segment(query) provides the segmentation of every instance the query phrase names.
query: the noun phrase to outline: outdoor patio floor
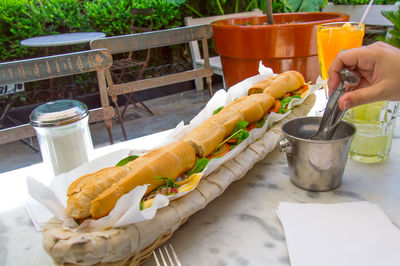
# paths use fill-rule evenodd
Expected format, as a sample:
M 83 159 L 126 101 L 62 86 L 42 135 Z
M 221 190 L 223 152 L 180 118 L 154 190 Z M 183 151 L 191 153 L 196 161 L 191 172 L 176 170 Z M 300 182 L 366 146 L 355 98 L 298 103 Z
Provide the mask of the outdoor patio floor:
M 125 115 L 125 127 L 128 139 L 132 139 L 173 128 L 182 120 L 187 123 L 203 108 L 209 99 L 208 90 L 198 91 L 194 90 L 190 90 L 179 93 L 145 101 L 145 103 L 153 112 L 155 116 L 151 116 L 145 109 L 138 105 L 138 109 L 131 105 Z M 0 173 L 41 162 L 42 160 L 40 152 L 36 153 L 26 145 L 19 141 L 0 145 Z M 109 144 L 107 131 L 103 122 L 90 125 L 90 129 L 94 146 L 95 149 Z M 120 124 L 114 119 L 112 129 L 113 133 L 114 143 L 123 142 L 123 137 Z M 213 84 L 213 91 L 215 92 L 222 87 L 222 84 Z M 33 138 L 34 147 L 37 147 L 37 139 Z

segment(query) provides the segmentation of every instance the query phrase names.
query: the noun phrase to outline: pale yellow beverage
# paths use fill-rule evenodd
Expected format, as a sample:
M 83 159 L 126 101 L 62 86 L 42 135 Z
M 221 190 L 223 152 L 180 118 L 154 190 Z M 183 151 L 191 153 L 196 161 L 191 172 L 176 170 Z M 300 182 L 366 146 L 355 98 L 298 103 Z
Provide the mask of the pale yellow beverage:
M 382 101 L 356 107 L 351 109 L 346 112 L 344 119 L 345 120 L 352 123 L 356 126 L 357 131 L 351 144 L 349 154 L 351 159 L 365 163 L 377 163 L 386 160 L 390 152 L 391 144 L 395 125 L 394 114 L 397 110 L 397 103 Z

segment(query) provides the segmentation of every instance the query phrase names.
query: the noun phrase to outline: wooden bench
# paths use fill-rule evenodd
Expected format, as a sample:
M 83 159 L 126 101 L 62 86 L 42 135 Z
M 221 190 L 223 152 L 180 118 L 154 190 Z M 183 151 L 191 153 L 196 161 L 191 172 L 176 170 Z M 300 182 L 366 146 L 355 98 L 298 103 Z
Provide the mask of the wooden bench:
M 236 13 L 224 15 L 213 16 L 197 18 L 187 17 L 185 19 L 185 25 L 188 26 L 200 25 L 209 24 L 214 21 L 225 19 L 240 17 L 256 16 L 263 15 L 262 10 L 258 9 L 254 9 L 253 11 L 247 12 Z M 193 64 L 193 68 L 196 69 L 204 67 L 204 60 L 201 55 L 198 42 L 197 41 L 193 41 L 189 43 Z M 210 66 L 215 74 L 222 76 L 225 90 L 225 81 L 223 77 L 223 72 L 220 58 L 219 56 L 209 57 Z M 204 90 L 203 80 L 197 78 L 195 82 L 197 90 Z
M 213 72 L 209 64 L 207 40 L 212 39 L 212 31 L 210 25 L 193 26 L 154 31 L 92 40 L 90 44 L 91 49 L 107 48 L 111 54 L 118 54 L 128 52 L 132 52 L 154 48 L 163 47 L 180 44 L 188 43 L 192 41 L 202 41 L 204 60 L 204 65 L 195 69 L 168 75 L 115 84 L 108 68 L 105 72 L 108 87 L 103 94 L 108 94 L 115 106 L 123 134 L 125 139 L 127 138 L 121 113 L 118 106 L 117 99 L 118 95 L 125 95 L 139 91 L 166 85 L 175 84 L 180 82 L 199 79 L 206 78 L 209 87 L 210 97 L 212 96 L 211 79 Z M 110 107 L 108 100 L 106 97 L 102 103 L 104 108 Z
M 0 85 L 19 83 L 23 83 L 60 77 L 96 71 L 99 77 L 104 77 L 104 71 L 112 65 L 112 58 L 109 52 L 105 49 L 87 51 L 29 59 L 4 63 L 0 63 Z M 35 136 L 35 130 L 28 124 L 17 126 L 0 130 L 0 144 L 3 144 Z M 112 107 L 106 107 L 94 109 L 89 111 L 89 122 L 104 121 L 108 130 L 110 141 L 112 144 L 111 120 L 114 115 L 114 111 Z M 99 80 L 100 94 L 106 90 L 105 78 Z M 104 100 L 104 94 L 100 97 Z

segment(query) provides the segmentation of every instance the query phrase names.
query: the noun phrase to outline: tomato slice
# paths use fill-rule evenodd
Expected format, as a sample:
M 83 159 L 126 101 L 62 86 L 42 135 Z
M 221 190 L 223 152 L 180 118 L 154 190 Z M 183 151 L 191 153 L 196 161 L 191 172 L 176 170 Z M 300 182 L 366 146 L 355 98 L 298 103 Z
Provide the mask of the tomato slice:
M 232 138 L 228 140 L 227 139 L 226 143 L 230 143 L 233 144 L 238 142 L 238 139 L 236 138 Z
M 277 113 L 281 106 L 281 101 L 277 99 L 276 99 L 274 107 L 268 112 L 273 112 Z
M 210 159 L 215 158 L 222 157 L 227 153 L 229 152 L 230 148 L 228 143 L 224 143 L 224 144 L 213 152 L 207 157 L 206 158 L 210 160 Z

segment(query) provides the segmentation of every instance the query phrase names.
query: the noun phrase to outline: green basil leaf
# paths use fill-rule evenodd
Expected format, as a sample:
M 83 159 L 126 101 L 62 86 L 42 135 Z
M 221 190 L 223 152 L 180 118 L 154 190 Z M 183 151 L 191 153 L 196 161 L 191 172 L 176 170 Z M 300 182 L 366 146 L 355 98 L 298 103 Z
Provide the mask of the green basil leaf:
M 257 128 L 261 128 L 265 125 L 266 121 L 266 118 L 263 118 L 258 121 L 257 122 Z
M 225 106 L 222 106 L 218 108 L 213 112 L 213 116 L 214 115 L 220 112 L 224 107 Z
M 195 173 L 198 173 L 203 171 L 207 165 L 209 161 L 207 158 L 202 158 L 198 160 L 197 161 L 195 165 L 191 170 L 187 172 L 188 177 L 189 176 Z
M 243 130 L 239 135 L 238 141 L 237 144 L 239 144 L 245 140 L 249 135 L 249 132 L 245 130 Z
M 155 179 L 160 179 L 164 180 L 164 184 L 158 187 L 157 190 L 157 191 L 160 190 L 165 187 L 177 188 L 180 186 L 174 182 L 175 181 L 170 178 L 164 177 L 152 177 Z
M 139 157 L 138 155 L 133 155 L 129 156 L 119 161 L 116 165 L 117 166 L 123 166 L 130 162 L 131 161 Z
M 280 114 L 284 114 L 288 111 L 290 110 L 283 108 L 281 109 L 279 109 L 278 112 Z
M 294 97 L 288 96 L 290 97 L 287 97 L 281 100 L 281 108 L 283 109 L 287 108 L 287 106 L 293 98 Z
M 292 98 L 295 98 L 302 99 L 300 95 L 293 95 Z
M 234 144 L 229 144 L 230 150 L 234 149 L 238 144 L 236 143 Z
M 231 135 L 235 134 L 238 131 L 242 129 L 244 129 L 245 130 L 249 123 L 246 121 L 238 121 L 236 124 L 234 129 Z

